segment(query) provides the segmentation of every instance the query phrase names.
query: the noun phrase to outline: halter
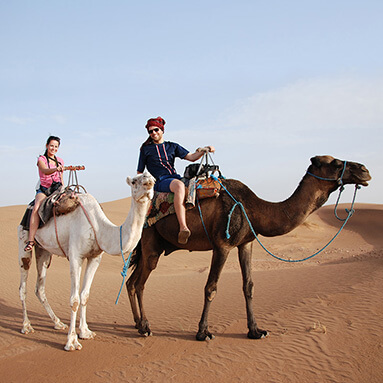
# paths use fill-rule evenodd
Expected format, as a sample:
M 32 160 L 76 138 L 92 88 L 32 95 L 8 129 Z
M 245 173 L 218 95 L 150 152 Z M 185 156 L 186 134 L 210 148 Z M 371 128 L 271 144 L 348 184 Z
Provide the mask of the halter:
M 355 189 L 353 198 L 350 210 L 346 208 L 345 211 L 349 214 L 347 215 L 349 216 L 344 219 L 339 218 L 337 214 L 337 209 L 340 199 L 342 191 L 343 193 L 344 188 L 343 177 L 345 172 L 347 161 L 344 161 L 343 168 L 342 172 L 339 178 L 336 179 L 326 178 L 321 177 L 307 171 L 306 173 L 318 179 L 326 181 L 332 181 L 337 182 L 340 187 L 338 197 L 335 205 L 334 212 L 335 217 L 340 221 L 346 221 L 351 217 L 354 212 L 353 206 L 355 201 L 356 195 L 357 190 L 361 187 L 357 184 L 355 185 Z
M 337 182 L 343 189 L 343 178 L 346 167 L 347 162 L 346 159 L 343 163 L 343 169 L 341 174 L 339 178 L 336 179 L 326 178 L 321 177 L 309 172 L 310 171 L 306 171 L 307 174 L 312 176 L 318 179 L 326 181 L 332 181 Z

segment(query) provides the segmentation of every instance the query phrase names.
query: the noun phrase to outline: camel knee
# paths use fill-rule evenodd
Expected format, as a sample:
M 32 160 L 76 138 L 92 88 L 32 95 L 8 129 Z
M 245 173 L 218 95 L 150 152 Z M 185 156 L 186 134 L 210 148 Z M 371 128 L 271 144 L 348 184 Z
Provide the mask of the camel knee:
M 132 281 L 129 279 L 126 283 L 126 288 L 129 296 L 134 296 L 136 293 L 135 287 L 133 281 Z
M 77 297 L 73 297 L 75 298 L 71 298 L 70 302 L 70 306 L 73 312 L 77 312 L 79 305 L 80 301 L 79 303 L 79 298 Z
M 214 286 L 207 286 L 205 289 L 205 296 L 207 300 L 211 302 L 215 297 L 217 292 L 217 288 L 215 284 Z
M 210 302 L 213 301 L 214 297 L 215 298 L 217 291 L 215 290 L 211 291 L 207 296 L 207 298 Z
M 44 288 L 41 286 L 36 286 L 34 291 L 36 296 L 41 303 L 42 303 L 46 300 L 45 291 L 44 293 Z
M 25 284 L 21 284 L 19 288 L 19 296 L 21 301 L 24 302 L 26 301 L 26 295 L 27 297 L 26 291 Z
M 31 263 L 31 257 L 22 257 L 21 260 L 21 268 L 23 268 L 25 270 L 29 270 Z
M 148 262 L 148 267 L 150 271 L 152 271 L 156 268 L 158 263 L 159 257 L 158 255 L 153 255 L 149 257 Z
M 250 282 L 246 284 L 243 289 L 245 297 L 249 298 L 253 298 L 254 290 L 254 283 L 252 282 Z
M 80 298 L 80 302 L 82 306 L 86 306 L 88 302 L 89 298 L 89 293 L 82 293 Z

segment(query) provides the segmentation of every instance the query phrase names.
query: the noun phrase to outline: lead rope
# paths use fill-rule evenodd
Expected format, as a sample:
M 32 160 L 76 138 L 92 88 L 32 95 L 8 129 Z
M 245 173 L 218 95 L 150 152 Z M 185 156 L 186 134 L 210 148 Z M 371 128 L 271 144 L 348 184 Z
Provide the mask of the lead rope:
M 131 258 L 133 252 L 130 252 L 129 256 L 128 256 L 127 260 L 125 260 L 123 251 L 122 246 L 122 224 L 120 227 L 120 249 L 122 258 L 124 263 L 123 270 L 121 273 L 123 279 L 118 295 L 116 299 L 115 304 L 117 304 L 120 296 L 121 294 L 122 289 L 125 282 L 125 277 L 126 279 L 128 269 L 129 269 Z
M 87 213 L 87 212 L 84 207 L 81 201 L 79 199 L 79 203 L 87 219 L 93 230 L 95 238 L 96 243 L 101 251 L 103 251 L 101 247 L 98 242 L 96 232 L 88 214 Z
M 260 245 L 268 254 L 277 259 L 281 261 L 293 263 L 302 262 L 314 257 L 320 253 L 332 243 L 339 234 L 349 219 L 353 215 L 354 211 L 353 207 L 354 205 L 357 190 L 360 189 L 360 185 L 356 185 L 352 202 L 351 209 L 346 211 L 348 212 L 348 216 L 344 219 L 342 225 L 338 231 L 334 236 L 325 246 L 315 253 L 305 258 L 297 260 L 284 259 L 270 252 L 262 243 L 255 232 L 253 227 L 247 215 L 242 203 L 237 201 L 230 193 L 224 185 L 220 182 L 218 178 L 213 175 L 210 176 L 214 179 L 218 181 L 235 203 L 232 208 L 229 214 L 228 218 L 228 222 L 226 232 L 226 238 L 229 239 L 231 234 L 229 232 L 231 217 L 237 205 L 240 207 L 248 223 L 251 230 L 257 241 Z
M 66 258 L 68 259 L 68 258 L 65 252 L 62 247 L 58 237 L 58 232 L 57 228 L 56 215 L 55 211 L 56 211 L 55 207 L 53 207 L 53 213 L 55 229 L 56 238 L 58 245 L 60 249 L 63 253 Z

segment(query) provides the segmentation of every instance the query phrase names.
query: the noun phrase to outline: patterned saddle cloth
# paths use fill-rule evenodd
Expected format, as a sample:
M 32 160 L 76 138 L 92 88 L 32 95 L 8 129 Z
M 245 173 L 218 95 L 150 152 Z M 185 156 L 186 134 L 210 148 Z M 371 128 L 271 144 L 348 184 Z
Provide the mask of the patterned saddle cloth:
M 154 196 L 152 200 L 152 203 L 148 211 L 146 219 L 146 226 L 152 226 L 161 219 L 166 216 L 175 213 L 174 202 L 174 193 L 154 192 Z M 185 186 L 186 190 L 185 197 L 185 203 L 186 209 L 190 209 L 195 206 L 196 188 L 196 183 L 194 179 L 185 181 L 189 181 Z
M 201 199 L 212 197 L 217 197 L 221 188 L 220 183 L 210 178 L 204 178 L 198 179 L 195 177 L 189 180 L 182 179 L 185 184 L 186 191 L 185 196 L 185 206 L 187 210 L 195 207 L 196 198 Z M 174 193 L 154 192 L 154 196 L 146 218 L 146 226 L 152 226 L 161 219 L 166 216 L 175 213 L 174 202 Z

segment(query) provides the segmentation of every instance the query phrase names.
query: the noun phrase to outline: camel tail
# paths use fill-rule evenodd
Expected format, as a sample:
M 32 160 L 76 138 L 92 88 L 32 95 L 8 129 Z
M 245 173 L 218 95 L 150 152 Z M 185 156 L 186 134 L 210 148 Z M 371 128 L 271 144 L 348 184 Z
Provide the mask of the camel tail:
M 132 254 L 129 267 L 133 269 L 133 271 L 136 269 L 142 256 L 141 244 L 141 240 L 139 240 L 139 241 L 132 253 Z

